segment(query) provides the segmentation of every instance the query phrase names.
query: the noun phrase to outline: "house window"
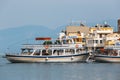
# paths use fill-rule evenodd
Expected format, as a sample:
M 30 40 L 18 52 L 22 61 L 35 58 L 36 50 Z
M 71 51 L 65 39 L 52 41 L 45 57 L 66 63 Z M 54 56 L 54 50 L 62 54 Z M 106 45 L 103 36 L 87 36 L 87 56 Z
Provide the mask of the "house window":
M 98 40 L 93 41 L 96 43 L 98 43 Z
M 100 34 L 100 38 L 102 38 L 102 34 Z
M 100 44 L 101 43 L 104 41 L 100 40 Z
M 104 35 L 107 36 L 107 34 Z

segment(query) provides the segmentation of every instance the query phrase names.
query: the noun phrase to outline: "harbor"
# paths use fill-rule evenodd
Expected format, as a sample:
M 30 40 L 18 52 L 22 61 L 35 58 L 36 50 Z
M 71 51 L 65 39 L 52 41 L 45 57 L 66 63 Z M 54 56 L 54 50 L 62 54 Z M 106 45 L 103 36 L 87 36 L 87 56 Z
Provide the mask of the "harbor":
M 1 0 L 0 3 L 0 80 L 120 80 L 120 22 L 120 0 Z
M 114 32 L 114 28 L 105 22 L 104 24 L 98 24 L 93 27 L 89 27 L 85 25 L 82 23 L 81 22 L 79 26 L 77 25 L 72 25 L 66 26 L 66 29 L 61 31 L 57 39 L 53 41 L 51 37 L 37 37 L 36 36 L 35 41 L 39 41 L 39 44 L 23 44 L 21 49 L 21 53 L 17 54 L 11 54 L 11 52 L 6 53 L 5 58 L 9 61 L 15 63 L 39 62 L 77 62 L 86 62 L 90 60 L 98 62 L 120 62 L 120 41 L 120 35 L 118 30 L 118 32 Z M 41 42 L 40 41 L 44 42 L 41 44 L 40 44 Z M 119 19 L 118 21 L 118 26 L 119 24 Z M 112 50 L 114 51 L 109 51 Z
M 0 75 L 1 79 L 7 80 L 11 79 L 16 80 L 16 79 L 21 80 L 21 79 L 26 80 L 55 80 L 53 79 L 62 80 L 60 79 L 65 80 L 67 79 L 72 80 L 80 80 L 78 79 L 85 80 L 108 80 L 106 79 L 113 80 L 119 80 L 119 76 L 120 70 L 119 72 L 120 60 L 120 44 L 119 39 L 120 41 L 120 36 L 119 32 L 114 32 L 113 27 L 112 27 L 107 24 L 98 25 L 98 24 L 93 27 L 84 27 L 86 26 L 82 24 L 79 26 L 67 26 L 65 30 L 62 30 L 59 34 L 57 39 L 53 39 L 50 37 L 40 37 L 38 36 L 34 38 L 34 42 L 35 41 L 39 42 L 34 44 L 30 43 L 26 43 L 22 44 L 21 48 L 19 53 L 7 51 L 6 55 L 1 55 L 0 60 Z

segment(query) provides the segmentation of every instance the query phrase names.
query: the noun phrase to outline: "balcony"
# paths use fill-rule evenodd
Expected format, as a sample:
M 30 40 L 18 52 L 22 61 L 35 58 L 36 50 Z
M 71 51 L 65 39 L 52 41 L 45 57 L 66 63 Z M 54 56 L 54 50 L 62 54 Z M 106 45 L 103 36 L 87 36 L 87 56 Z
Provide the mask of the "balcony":
M 106 31 L 101 30 L 97 30 L 96 33 L 113 33 L 113 30 L 104 30 Z

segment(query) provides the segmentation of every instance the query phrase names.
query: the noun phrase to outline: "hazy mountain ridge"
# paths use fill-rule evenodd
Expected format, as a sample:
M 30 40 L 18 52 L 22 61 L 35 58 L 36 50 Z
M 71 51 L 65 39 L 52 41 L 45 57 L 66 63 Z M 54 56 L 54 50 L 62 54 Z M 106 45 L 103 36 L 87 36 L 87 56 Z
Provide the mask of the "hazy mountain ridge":
M 0 30 L 0 52 L 3 52 L 1 53 L 5 52 L 5 49 L 13 47 L 15 47 L 16 44 L 17 46 L 23 44 L 27 42 L 31 42 L 31 40 L 34 41 L 35 39 L 35 37 L 51 37 L 55 39 L 58 38 L 59 32 L 62 32 L 60 31 L 65 30 L 67 25 L 58 26 L 55 30 L 54 28 L 54 30 L 44 26 L 30 25 L 26 25 L 28 26 L 23 26 L 19 27 L 6 29 Z M 114 27 L 114 31 L 117 31 L 117 20 L 111 19 L 113 20 L 106 20 L 106 22 L 113 27 Z M 94 26 L 98 23 L 93 22 L 95 23 L 88 23 L 87 26 Z
M 5 49 L 13 47 L 16 45 L 18 46 L 19 45 L 24 44 L 24 43 L 29 41 L 30 43 L 31 39 L 33 42 L 35 39 L 35 37 L 50 37 L 54 36 L 55 33 L 54 30 L 48 28 L 44 26 L 36 26 L 32 25 L 34 26 L 25 26 L 14 28 L 7 29 L 1 30 L 0 31 L 0 52 L 4 52 L 5 50 Z

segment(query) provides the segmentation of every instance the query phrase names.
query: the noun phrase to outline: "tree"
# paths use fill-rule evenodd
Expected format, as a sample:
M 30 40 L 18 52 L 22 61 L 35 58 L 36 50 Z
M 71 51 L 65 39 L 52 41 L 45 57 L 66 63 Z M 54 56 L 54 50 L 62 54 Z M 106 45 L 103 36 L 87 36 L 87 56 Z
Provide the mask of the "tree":
M 44 41 L 43 45 L 51 45 L 52 43 L 52 41 Z

